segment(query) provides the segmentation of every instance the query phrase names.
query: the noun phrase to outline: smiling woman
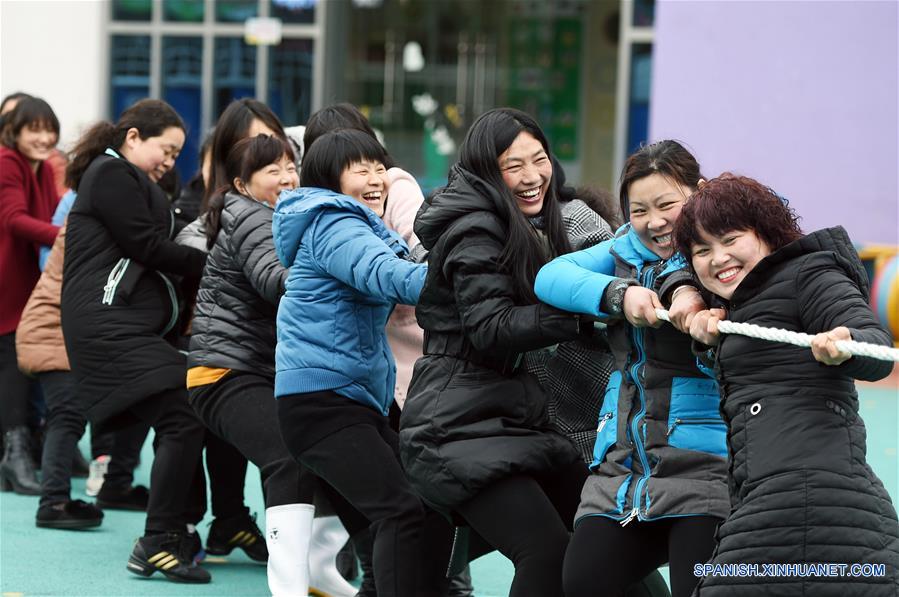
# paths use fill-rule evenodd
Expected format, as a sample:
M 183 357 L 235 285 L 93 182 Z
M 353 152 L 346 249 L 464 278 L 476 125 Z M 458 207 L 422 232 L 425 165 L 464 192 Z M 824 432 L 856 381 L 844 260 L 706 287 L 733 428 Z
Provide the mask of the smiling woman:
M 136 543 L 126 566 L 132 573 L 148 577 L 158 570 L 173 581 L 201 583 L 210 582 L 209 573 L 196 566 L 184 548 L 188 493 L 202 449 L 203 427 L 189 407 L 185 385 L 185 356 L 171 344 L 178 330 L 180 300 L 176 276 L 199 277 L 205 262 L 205 253 L 173 242 L 174 218 L 168 199 L 154 181 L 171 169 L 184 140 L 184 123 L 170 105 L 158 100 L 141 100 L 123 112 L 118 123 L 102 122 L 89 129 L 78 142 L 66 176 L 78 196 L 68 217 L 61 303 L 63 333 L 72 371 L 77 382 L 76 399 L 91 421 L 105 420 L 114 430 L 141 420 L 153 427 L 157 440 L 144 535 Z M 167 559 L 162 553 L 179 554 Z
M 687 317 L 704 308 L 684 261 L 673 255 L 672 232 L 680 210 L 701 179 L 699 163 L 681 144 L 668 140 L 642 147 L 627 159 L 622 176 L 621 193 L 622 210 L 631 220 L 612 240 L 558 258 L 540 270 L 536 284 L 537 296 L 554 306 L 603 318 L 608 323 L 607 334 L 618 370 L 611 376 L 599 415 L 592 473 L 584 485 L 575 532 L 565 560 L 565 594 L 570 597 L 595 596 L 598 566 L 607 594 L 620 594 L 647 571 L 668 562 L 673 597 L 688 597 L 697 581 L 692 566 L 707 561 L 714 548 L 714 527 L 727 513 L 725 426 L 718 412 L 718 385 L 697 367 L 688 336 L 671 326 L 660 327 L 654 310 L 664 302 Z
M 15 335 L 23 309 L 40 275 L 36 246 L 53 244 L 59 229 L 50 223 L 59 198 L 55 187 L 53 170 L 46 160 L 53 153 L 59 134 L 59 123 L 51 107 L 42 99 L 26 96 L 19 99 L 14 109 L 3 117 L 0 153 L 0 274 L 4 287 L 0 295 L 0 385 L 5 393 L 0 403 L 0 424 L 5 435 L 5 453 L 0 468 L 4 486 L 11 485 L 18 493 L 39 494 L 34 463 L 27 449 L 28 431 L 26 425 L 27 404 L 32 382 L 18 370 L 16 358 Z
M 510 595 L 560 595 L 563 558 L 578 497 L 587 470 L 573 444 L 550 424 L 547 397 L 536 379 L 521 366 L 523 353 L 573 339 L 593 329 L 592 324 L 581 329 L 579 318 L 539 302 L 532 289 L 537 270 L 550 259 L 571 250 L 562 221 L 549 144 L 537 121 L 521 111 L 505 108 L 488 111 L 472 125 L 461 148 L 460 161 L 451 169 L 449 184 L 422 206 L 414 230 L 428 251 L 429 274 L 417 308 L 418 323 L 425 331 L 424 356 L 417 361 L 401 419 L 400 448 L 406 472 L 416 490 L 433 506 L 460 517 L 516 565 Z M 468 555 L 477 558 L 478 545 Z

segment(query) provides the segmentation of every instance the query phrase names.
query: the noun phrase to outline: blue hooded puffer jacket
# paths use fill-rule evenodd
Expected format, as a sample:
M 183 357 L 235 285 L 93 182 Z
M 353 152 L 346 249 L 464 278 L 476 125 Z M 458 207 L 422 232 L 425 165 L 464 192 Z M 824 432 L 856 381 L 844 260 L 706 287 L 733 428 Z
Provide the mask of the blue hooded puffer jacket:
M 395 303 L 416 304 L 425 279 L 427 266 L 402 259 L 409 251 L 403 240 L 388 229 L 374 212 L 350 197 L 320 188 L 300 188 L 282 194 L 273 216 L 273 235 L 278 258 L 290 271 L 277 314 L 277 334 L 275 396 L 330 390 L 387 414 L 395 383 L 395 364 L 383 330 Z

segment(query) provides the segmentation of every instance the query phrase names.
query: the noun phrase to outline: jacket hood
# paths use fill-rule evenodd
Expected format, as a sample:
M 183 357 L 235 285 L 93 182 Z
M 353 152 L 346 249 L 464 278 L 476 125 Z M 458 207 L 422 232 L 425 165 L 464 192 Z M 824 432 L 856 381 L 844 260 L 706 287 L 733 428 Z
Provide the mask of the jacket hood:
M 425 248 L 431 251 L 449 225 L 467 214 L 479 211 L 487 211 L 497 214 L 503 221 L 507 221 L 510 215 L 508 201 L 486 181 L 456 164 L 450 169 L 448 186 L 439 190 L 426 200 L 418 212 L 414 226 L 414 231 Z
M 771 270 L 792 259 L 818 252 L 830 252 L 834 254 L 837 262 L 845 271 L 848 277 L 858 286 L 867 301 L 870 293 L 868 277 L 863 265 L 845 229 L 841 225 L 812 232 L 786 245 L 763 258 L 741 283 L 733 295 L 742 299 L 755 292 L 761 282 L 767 278 Z
M 386 241 L 398 255 L 404 255 L 407 251 L 406 245 L 399 236 L 388 230 L 381 219 L 370 209 L 348 196 L 325 189 L 310 187 L 301 187 L 296 189 L 282 192 L 275 207 L 273 218 L 273 234 L 276 250 L 281 261 L 287 267 L 293 264 L 300 246 L 300 242 L 309 226 L 313 223 L 319 214 L 325 210 L 332 209 L 353 213 L 365 219 L 379 236 Z

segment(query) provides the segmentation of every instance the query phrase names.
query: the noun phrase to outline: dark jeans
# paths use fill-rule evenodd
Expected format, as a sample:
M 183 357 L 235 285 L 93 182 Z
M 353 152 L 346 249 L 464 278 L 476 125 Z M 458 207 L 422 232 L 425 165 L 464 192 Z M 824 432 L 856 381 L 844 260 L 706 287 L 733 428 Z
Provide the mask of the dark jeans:
M 300 503 L 312 503 L 314 477 L 293 459 L 282 441 L 278 421 L 277 407 L 272 379 L 254 374 L 233 372 L 215 383 L 190 389 L 191 405 L 218 441 L 222 438 L 236 448 L 245 460 L 249 460 L 259 468 L 263 486 L 266 507 Z M 213 510 L 217 517 L 215 502 L 216 495 L 213 489 Z M 211 444 L 207 444 L 207 464 L 209 461 Z
M 0 431 L 5 432 L 27 424 L 28 406 L 31 395 L 33 381 L 18 370 L 15 343 L 15 333 L 11 333 L 0 336 Z
M 627 588 L 663 564 L 668 563 L 672 597 L 689 597 L 700 580 L 693 574 L 693 565 L 709 561 L 715 546 L 715 531 L 720 519 L 708 516 L 689 516 L 646 522 L 634 520 L 623 528 L 618 521 L 601 516 L 583 518 L 579 523 L 566 553 L 564 569 L 564 585 L 566 597 L 595 597 L 598 585 L 602 587 L 603 594 L 612 597 L 622 595 Z
M 166 391 L 143 400 L 105 422 L 116 429 L 130 428 L 138 421 L 142 421 L 154 429 L 156 449 L 151 471 L 150 492 L 145 529 L 147 533 L 185 530 L 188 493 L 195 473 L 200 461 L 204 429 L 203 425 L 188 404 L 186 390 L 178 388 Z
M 515 573 L 509 595 L 513 597 L 535 595 L 562 595 L 562 570 L 565 553 L 584 481 L 589 472 L 583 462 L 578 461 L 567 467 L 544 475 L 534 476 L 519 475 L 500 480 L 487 487 L 474 498 L 457 508 L 457 511 L 480 536 L 513 562 Z
M 315 424 L 300 416 L 303 393 L 278 398 L 278 413 L 282 436 L 291 454 L 320 478 L 322 487 L 337 492 L 369 521 L 374 535 L 373 560 L 378 597 L 428 597 L 445 595 L 447 584 L 445 574 L 452 538 L 452 530 L 448 523 L 436 513 L 426 510 L 406 479 L 399 462 L 397 434 L 389 428 L 386 417 L 377 417 L 376 422 L 355 424 L 337 430 L 304 450 L 296 450 L 295 445 L 305 445 L 300 436 L 305 428 Z M 344 402 L 346 409 L 368 408 L 331 392 L 321 392 L 318 397 L 328 394 L 330 399 Z M 343 520 L 347 520 L 339 507 L 340 500 L 331 500 Z M 347 527 L 352 535 L 360 529 Z

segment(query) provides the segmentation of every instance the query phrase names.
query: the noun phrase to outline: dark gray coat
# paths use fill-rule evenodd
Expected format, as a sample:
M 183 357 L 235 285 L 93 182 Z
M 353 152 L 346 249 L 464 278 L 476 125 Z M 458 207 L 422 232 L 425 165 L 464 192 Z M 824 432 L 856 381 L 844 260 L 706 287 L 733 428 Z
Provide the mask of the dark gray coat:
M 826 366 L 814 360 L 810 349 L 727 334 L 718 346 L 716 368 L 722 391 L 722 411 L 728 425 L 729 477 L 732 512 L 718 530 L 719 543 L 711 563 L 874 563 L 887 565 L 885 578 L 705 577 L 695 593 L 703 597 L 775 595 L 807 595 L 816 597 L 899 596 L 899 529 L 896 512 L 884 487 L 866 462 L 865 426 L 859 415 L 854 379 L 877 380 L 890 373 L 891 363 L 855 356 L 839 366 Z M 848 327 L 854 340 L 889 346 L 890 336 L 876 321 L 868 305 L 868 278 L 844 230 L 838 227 L 814 232 L 768 255 L 745 277 L 729 302 L 728 320 L 815 334 L 840 326 Z
M 276 340 L 275 324 L 279 299 L 283 291 L 288 270 L 281 265 L 275 252 L 272 231 L 273 210 L 268 206 L 238 194 L 228 193 L 225 198 L 220 231 L 210 252 L 198 292 L 187 367 L 200 366 L 226 368 L 274 377 L 274 356 Z

